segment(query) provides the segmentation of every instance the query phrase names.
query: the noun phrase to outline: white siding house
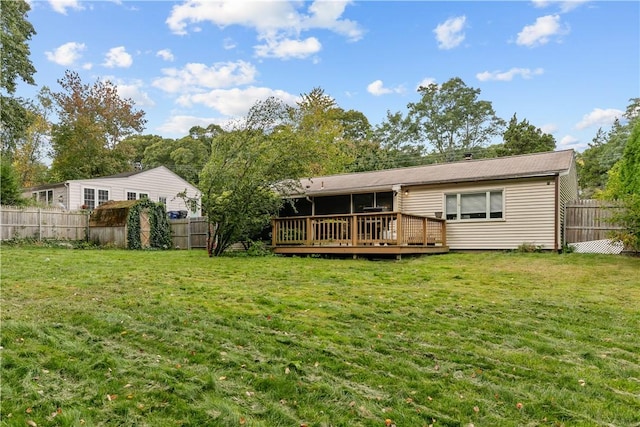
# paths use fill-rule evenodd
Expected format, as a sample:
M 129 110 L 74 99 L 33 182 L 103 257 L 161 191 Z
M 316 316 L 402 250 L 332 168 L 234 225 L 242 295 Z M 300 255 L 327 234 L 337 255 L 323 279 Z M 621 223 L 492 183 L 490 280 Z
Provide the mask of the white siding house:
M 37 199 L 41 203 L 63 207 L 70 210 L 92 209 L 109 200 L 119 201 L 140 199 L 145 197 L 155 202 L 161 202 L 165 204 L 168 211 L 187 211 L 190 216 L 199 216 L 198 208 L 193 208 L 187 205 L 183 199 L 176 196 L 180 193 L 186 192 L 187 197 L 199 199 L 200 194 L 197 188 L 164 166 L 160 166 L 155 168 L 90 179 L 70 180 L 60 183 L 43 185 L 23 190 L 23 196 Z
M 317 177 L 301 181 L 305 199 L 311 204 L 309 215 L 364 212 L 356 201 L 364 199 L 373 201 L 371 208 L 381 207 L 387 210 L 407 214 L 446 218 L 446 242 L 451 250 L 494 250 L 515 249 L 524 244 L 533 245 L 548 250 L 560 250 L 563 245 L 565 204 L 578 198 L 577 174 L 573 149 L 558 151 L 489 159 L 467 160 L 457 162 L 387 170 Z

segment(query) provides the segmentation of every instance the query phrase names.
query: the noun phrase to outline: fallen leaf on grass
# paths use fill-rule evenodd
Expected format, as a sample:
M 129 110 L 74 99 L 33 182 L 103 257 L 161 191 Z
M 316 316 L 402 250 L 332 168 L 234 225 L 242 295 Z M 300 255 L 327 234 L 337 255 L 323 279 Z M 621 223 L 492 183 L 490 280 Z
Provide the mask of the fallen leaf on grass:
M 107 394 L 107 399 L 108 401 L 112 401 L 117 399 L 117 395 L 113 394 Z
M 29 420 L 25 423 L 28 423 L 26 424 L 32 427 L 37 427 L 37 425 L 33 420 Z
M 523 404 L 519 402 L 516 404 L 516 408 L 519 410 L 523 408 Z

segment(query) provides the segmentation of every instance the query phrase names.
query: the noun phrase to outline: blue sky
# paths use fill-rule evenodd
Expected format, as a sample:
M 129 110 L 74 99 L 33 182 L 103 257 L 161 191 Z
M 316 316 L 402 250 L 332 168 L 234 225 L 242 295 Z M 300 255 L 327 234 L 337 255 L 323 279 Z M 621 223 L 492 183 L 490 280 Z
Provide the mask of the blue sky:
M 640 97 L 640 1 L 612 1 L 360 1 L 126 1 L 32 0 L 28 18 L 37 32 L 30 44 L 37 86 L 20 85 L 18 95 L 32 97 L 41 85 L 60 91 L 58 82 L 67 69 L 77 71 L 85 84 L 108 79 L 117 85 L 121 96 L 135 100 L 136 107 L 145 111 L 148 122 L 144 133 L 173 138 L 185 136 L 193 125 L 223 124 L 246 113 L 255 101 L 274 95 L 290 103 L 319 86 L 344 109 L 362 111 L 374 126 L 384 121 L 387 111 L 406 113 L 406 104 L 420 100 L 415 88 L 425 82 L 441 83 L 458 76 L 469 86 L 481 90 L 480 99 L 490 101 L 498 115 L 508 121 L 514 113 L 555 137 L 559 149 L 572 148 L 582 151 L 600 128 L 608 129 L 615 117 L 621 117 L 631 98 Z

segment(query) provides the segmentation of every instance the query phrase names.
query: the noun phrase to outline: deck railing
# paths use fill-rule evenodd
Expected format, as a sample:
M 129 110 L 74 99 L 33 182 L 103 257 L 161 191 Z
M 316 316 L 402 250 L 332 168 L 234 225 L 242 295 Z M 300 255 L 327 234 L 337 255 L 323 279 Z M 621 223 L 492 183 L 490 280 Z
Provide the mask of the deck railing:
M 439 245 L 446 246 L 446 223 L 444 219 L 392 212 L 377 213 L 349 214 L 276 218 L 272 223 L 272 243 L 274 247 L 299 245 L 308 246 L 326 246 L 403 245 Z

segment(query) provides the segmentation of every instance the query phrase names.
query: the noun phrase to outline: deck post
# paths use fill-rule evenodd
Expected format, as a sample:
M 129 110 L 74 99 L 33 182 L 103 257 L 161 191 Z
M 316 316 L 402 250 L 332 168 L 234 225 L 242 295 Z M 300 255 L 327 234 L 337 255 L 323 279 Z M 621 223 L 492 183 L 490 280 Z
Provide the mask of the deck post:
M 358 233 L 357 226 L 357 218 L 354 214 L 351 217 L 351 245 L 356 247 L 357 243 L 357 231 Z
M 405 244 L 404 231 L 403 232 L 402 219 L 402 215 L 399 211 L 396 215 L 396 233 L 397 245 L 401 245 Z
M 446 220 L 443 219 L 441 222 L 442 243 L 442 246 L 447 246 L 446 231 Z
M 275 248 L 277 245 L 278 225 L 280 223 L 274 219 L 271 220 L 272 224 L 272 248 Z
M 310 217 L 306 217 L 306 230 L 305 245 L 307 246 L 311 246 L 312 238 L 312 221 Z
M 428 223 L 429 219 L 425 217 L 425 218 L 422 219 L 423 236 L 422 243 L 424 245 L 428 245 Z

